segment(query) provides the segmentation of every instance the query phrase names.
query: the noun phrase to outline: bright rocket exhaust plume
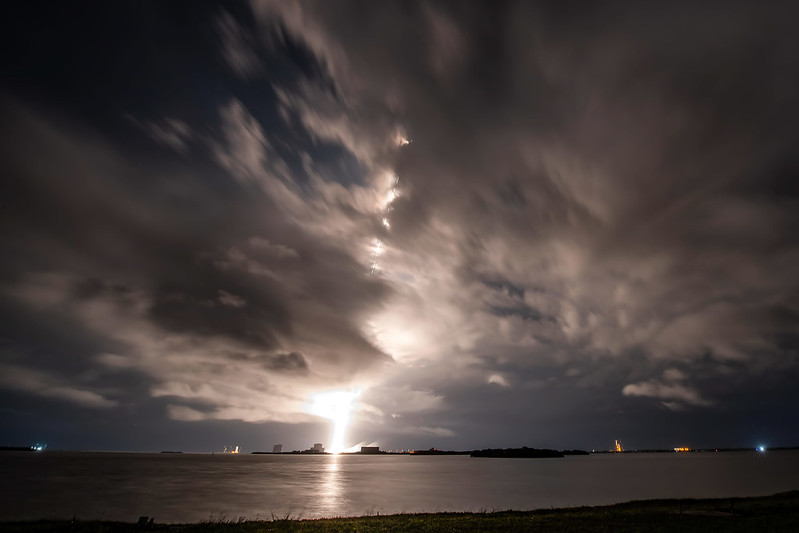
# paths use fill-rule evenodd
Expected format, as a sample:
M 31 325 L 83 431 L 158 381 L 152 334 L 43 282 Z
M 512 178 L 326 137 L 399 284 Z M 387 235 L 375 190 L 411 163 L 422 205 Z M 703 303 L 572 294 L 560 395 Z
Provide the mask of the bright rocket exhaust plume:
M 327 450 L 332 453 L 340 453 L 348 448 L 345 443 L 346 433 L 349 422 L 354 400 L 361 394 L 361 390 L 355 391 L 335 391 L 317 394 L 313 397 L 310 409 L 311 413 L 328 419 L 333 422 L 333 430 Z

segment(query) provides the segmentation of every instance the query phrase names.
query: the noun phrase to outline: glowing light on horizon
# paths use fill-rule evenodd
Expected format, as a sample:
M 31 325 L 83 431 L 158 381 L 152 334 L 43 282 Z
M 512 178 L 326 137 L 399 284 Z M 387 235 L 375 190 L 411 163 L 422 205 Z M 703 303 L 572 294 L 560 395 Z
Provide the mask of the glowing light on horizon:
M 360 395 L 361 391 L 334 391 L 317 394 L 312 399 L 312 403 L 309 409 L 311 413 L 321 417 L 329 419 L 333 422 L 333 430 L 330 440 L 330 445 L 326 448 L 330 452 L 336 454 L 348 450 L 345 442 L 346 432 L 350 419 L 354 400 Z

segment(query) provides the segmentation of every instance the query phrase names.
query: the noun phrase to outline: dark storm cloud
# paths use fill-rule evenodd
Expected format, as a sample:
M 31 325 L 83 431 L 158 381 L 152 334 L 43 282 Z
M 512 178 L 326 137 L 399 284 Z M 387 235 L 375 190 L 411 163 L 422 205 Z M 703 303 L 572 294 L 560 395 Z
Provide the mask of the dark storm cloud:
M 752 421 L 795 412 L 799 307 L 796 170 L 797 93 L 795 7 L 788 4 L 693 5 L 392 2 L 386 3 L 254 2 L 192 8 L 154 4 L 98 10 L 81 23 L 84 37 L 76 40 L 54 30 L 43 45 L 15 29 L 25 54 L 3 76 L 2 233 L 1 295 L 3 388 L 9 394 L 64 401 L 101 413 L 146 406 L 179 421 L 210 424 L 209 419 L 292 422 L 311 421 L 306 404 L 314 392 L 362 387 L 352 440 L 394 445 L 603 447 L 620 436 L 641 446 L 669 446 L 673 437 L 693 445 L 748 444 L 745 427 L 769 428 L 776 439 L 796 441 L 796 431 Z M 15 16 L 20 28 L 52 26 L 57 14 Z M 137 24 L 119 22 L 124 12 Z

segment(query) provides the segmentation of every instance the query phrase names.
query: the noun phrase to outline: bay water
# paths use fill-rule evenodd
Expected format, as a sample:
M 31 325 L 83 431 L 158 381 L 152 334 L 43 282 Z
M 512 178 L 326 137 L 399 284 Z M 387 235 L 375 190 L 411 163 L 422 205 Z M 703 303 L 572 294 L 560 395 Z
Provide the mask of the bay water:
M 760 496 L 799 488 L 799 451 L 605 454 L 548 459 L 472 458 L 468 456 L 354 455 L 242 455 L 112 453 L 47 451 L 42 453 L 0 452 L 0 520 L 67 519 L 100 519 L 133 522 L 143 515 L 154 517 L 157 522 L 188 522 L 247 519 L 306 518 L 423 512 L 516 510 L 605 504 L 644 499 Z

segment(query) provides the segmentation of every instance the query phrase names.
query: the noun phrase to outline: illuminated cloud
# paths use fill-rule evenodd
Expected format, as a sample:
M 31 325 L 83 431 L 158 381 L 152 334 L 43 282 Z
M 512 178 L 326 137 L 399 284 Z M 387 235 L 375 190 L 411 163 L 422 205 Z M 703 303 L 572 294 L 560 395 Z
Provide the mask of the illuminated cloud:
M 222 305 L 226 305 L 232 307 L 238 308 L 246 306 L 246 302 L 243 298 L 220 289 L 218 292 L 218 300 Z
M 118 406 L 118 402 L 112 399 L 107 398 L 95 391 L 78 388 L 70 384 L 65 384 L 61 378 L 25 368 L 8 365 L 2 365 L 0 369 L 0 384 L 5 388 L 21 391 L 48 398 L 61 400 L 84 407 L 106 409 Z
M 224 107 L 220 109 L 220 113 L 224 143 L 215 147 L 214 154 L 219 163 L 225 168 L 237 179 L 258 184 L 266 177 L 267 150 L 269 146 L 261 126 L 248 112 L 240 101 L 233 99 Z
M 509 387 L 510 385 L 505 377 L 499 374 L 493 374 L 488 377 L 487 383 L 494 384 L 498 385 L 502 387 Z
M 712 404 L 701 397 L 695 390 L 678 383 L 664 383 L 654 380 L 643 382 L 625 386 L 622 391 L 625 396 L 641 396 L 657 398 L 663 400 L 663 404 L 671 409 L 678 409 L 683 404 L 701 406 L 707 406 Z

